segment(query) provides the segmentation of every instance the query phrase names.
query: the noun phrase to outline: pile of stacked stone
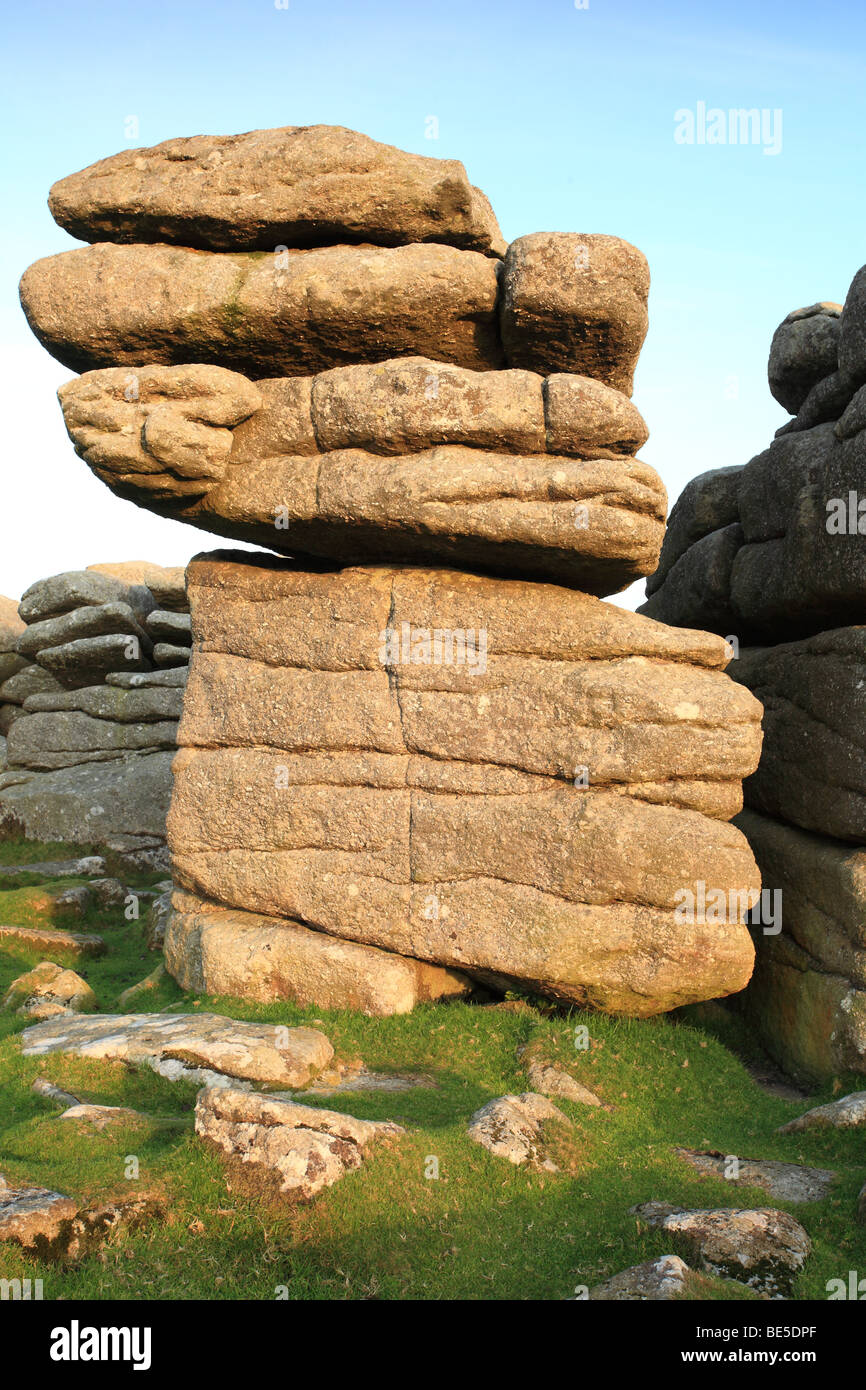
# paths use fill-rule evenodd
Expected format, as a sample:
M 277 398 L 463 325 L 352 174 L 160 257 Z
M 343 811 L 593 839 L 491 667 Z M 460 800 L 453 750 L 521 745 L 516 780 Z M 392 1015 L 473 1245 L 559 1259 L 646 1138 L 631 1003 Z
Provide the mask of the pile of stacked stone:
M 844 306 L 823 302 L 790 313 L 774 334 L 768 365 L 771 394 L 795 417 L 778 431 L 772 445 L 743 466 L 709 472 L 691 481 L 673 509 L 658 569 L 647 584 L 648 601 L 641 611 L 663 622 L 710 629 L 728 637 L 733 654 L 728 673 L 755 693 L 765 706 L 763 754 L 758 770 L 745 784 L 746 810 L 737 822 L 749 837 L 768 892 L 781 892 L 782 922 L 755 924 L 754 935 L 758 955 L 754 979 L 740 1001 L 768 1049 L 790 1071 L 809 1079 L 849 1070 L 866 1071 L 866 613 L 866 272 L 863 267 L 853 280 Z
M 35 583 L 23 596 L 14 622 L 0 628 L 7 651 L 0 655 L 0 718 L 5 733 L 4 768 L 0 776 L 0 826 L 6 835 L 17 833 L 36 840 L 93 842 L 122 852 L 147 855 L 165 845 L 165 822 L 171 790 L 171 767 L 188 670 L 191 638 L 183 571 L 134 561 L 63 573 Z
M 185 987 L 264 1000 L 284 997 L 387 1014 L 482 986 L 540 991 L 554 998 L 641 1016 L 743 988 L 754 958 L 744 914 L 760 883 L 746 840 L 729 822 L 760 753 L 759 703 L 724 677 L 725 644 L 714 635 L 679 632 L 599 601 L 656 566 L 667 501 L 658 476 L 635 456 L 648 432 L 629 395 L 647 324 L 648 267 L 640 251 L 613 236 L 535 233 L 505 246 L 489 205 L 458 163 L 413 156 L 342 129 L 322 126 L 180 140 L 115 156 L 54 185 L 49 206 L 64 228 L 94 244 L 37 262 L 22 278 L 22 303 L 37 337 L 79 376 L 58 393 L 75 450 L 120 497 L 275 553 L 210 553 L 187 568 L 194 645 L 175 767 L 168 836 L 176 890 L 166 938 L 167 966 Z M 708 885 L 735 907 L 712 918 L 683 904 Z

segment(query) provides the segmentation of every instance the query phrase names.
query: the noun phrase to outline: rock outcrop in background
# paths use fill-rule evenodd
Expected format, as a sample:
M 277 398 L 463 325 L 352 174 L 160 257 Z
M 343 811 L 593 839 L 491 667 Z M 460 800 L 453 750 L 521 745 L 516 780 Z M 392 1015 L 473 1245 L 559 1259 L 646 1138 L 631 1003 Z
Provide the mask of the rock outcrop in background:
M 17 833 L 36 840 L 90 842 L 157 861 L 165 843 L 165 819 L 171 792 L 171 767 L 189 662 L 190 622 L 183 570 L 129 561 L 60 574 L 32 585 L 17 607 L 17 624 L 3 614 L 3 642 L 10 650 L 0 655 L 0 720 L 5 731 L 5 763 L 0 778 L 0 825 L 5 833 Z
M 782 932 L 755 925 L 756 969 L 748 989 L 738 1000 L 766 1047 L 787 1070 L 809 1081 L 847 1070 L 866 1071 L 866 705 L 866 478 L 866 267 L 854 277 L 844 307 L 824 302 L 790 313 L 774 334 L 769 359 L 770 390 L 794 418 L 779 430 L 771 446 L 743 467 L 716 470 L 691 480 L 672 511 L 658 569 L 647 583 L 648 600 L 640 612 L 666 623 L 704 627 L 728 637 L 734 654 L 727 673 L 757 696 L 764 706 L 764 748 L 758 769 L 745 783 L 746 809 L 736 822 L 747 834 L 768 891 L 781 891 Z
M 188 569 L 193 646 L 168 829 L 176 891 L 166 936 L 166 963 L 185 988 L 392 1012 L 475 988 L 521 986 L 563 1000 L 641 1017 L 743 988 L 754 958 L 745 918 L 760 885 L 747 840 L 728 821 L 741 807 L 741 780 L 759 761 L 760 705 L 724 676 L 725 642 L 706 633 L 677 631 L 598 601 L 656 567 L 667 501 L 659 477 L 635 456 L 648 434 L 629 397 L 647 322 L 648 267 L 640 251 L 613 236 L 535 233 L 505 246 L 488 203 L 457 163 L 404 154 L 342 129 L 315 127 L 180 141 L 106 160 L 54 186 L 50 205 L 62 225 L 94 244 L 35 263 L 22 278 L 22 305 L 40 342 L 81 376 L 58 393 L 75 450 L 118 495 L 194 525 L 279 552 L 200 556 Z M 710 916 L 701 907 L 708 892 L 725 905 Z

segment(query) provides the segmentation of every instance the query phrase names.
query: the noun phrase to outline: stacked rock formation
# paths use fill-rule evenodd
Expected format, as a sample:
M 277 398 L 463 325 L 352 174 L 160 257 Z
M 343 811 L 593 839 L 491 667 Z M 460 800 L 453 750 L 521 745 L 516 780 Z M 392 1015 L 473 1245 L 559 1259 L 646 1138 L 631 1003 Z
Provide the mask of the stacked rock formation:
M 165 821 L 171 790 L 171 766 L 188 670 L 191 637 L 183 571 L 129 561 L 60 574 L 32 585 L 20 601 L 17 626 L 10 624 L 3 642 L 14 649 L 0 655 L 0 671 L 8 672 L 0 686 L 0 719 L 6 732 L 5 769 L 0 776 L 0 825 L 3 831 L 45 841 L 75 840 L 98 843 L 120 851 L 149 855 L 165 844 Z
M 866 1068 L 866 712 L 866 363 L 866 274 L 865 267 L 853 279 L 844 307 L 824 302 L 790 313 L 774 334 L 768 363 L 771 393 L 794 417 L 750 464 L 706 473 L 690 482 L 673 509 L 658 569 L 649 581 L 643 613 L 668 623 L 705 627 L 728 637 L 735 655 L 727 672 L 757 695 L 765 707 L 763 752 L 759 767 L 745 785 L 746 810 L 737 821 L 751 842 L 767 891 L 781 890 L 782 925 L 755 924 L 757 962 L 753 980 L 740 1001 L 768 1049 L 788 1070 L 807 1079 Z
M 456 162 L 411 156 L 336 127 L 313 127 L 184 140 L 116 156 L 55 185 L 49 203 L 62 226 L 96 244 L 36 263 L 22 278 L 22 303 L 37 337 L 80 376 L 59 393 L 75 450 L 118 495 L 215 533 L 259 543 L 277 554 L 206 554 L 187 569 L 194 641 L 168 828 L 176 890 L 165 943 L 168 967 L 185 987 L 265 999 L 283 996 L 386 1014 L 474 988 L 516 985 L 600 1008 L 643 1016 L 743 987 L 754 954 L 743 917 L 759 883 L 744 836 L 728 824 L 759 754 L 759 704 L 724 677 L 725 643 L 712 635 L 679 632 L 597 601 L 655 567 L 667 503 L 658 475 L 635 456 L 648 434 L 629 394 L 647 323 L 648 268 L 639 251 L 612 236 L 536 233 L 505 246 L 489 205 Z M 681 909 L 705 885 L 737 904 L 713 920 Z

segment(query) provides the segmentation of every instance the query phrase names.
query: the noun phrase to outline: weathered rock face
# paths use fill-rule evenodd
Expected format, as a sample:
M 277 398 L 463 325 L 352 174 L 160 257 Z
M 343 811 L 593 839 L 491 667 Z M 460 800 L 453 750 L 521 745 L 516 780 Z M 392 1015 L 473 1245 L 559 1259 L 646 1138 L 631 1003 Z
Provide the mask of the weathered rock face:
M 759 767 L 746 784 L 745 795 L 751 808 L 799 827 L 860 845 L 866 844 L 866 723 L 863 694 L 866 683 L 866 627 L 836 629 L 799 642 L 758 650 L 744 649 L 728 668 L 728 674 L 752 690 L 764 707 L 764 749 Z
M 789 314 L 774 335 L 769 362 L 770 391 L 795 416 L 747 466 L 706 473 L 688 485 L 676 505 L 642 614 L 685 627 L 701 625 L 729 637 L 732 657 L 727 674 L 753 691 L 764 706 L 764 745 L 759 767 L 743 786 L 747 810 L 738 821 L 754 849 L 766 892 L 782 909 L 773 922 L 755 925 L 756 971 L 739 1004 L 767 1050 L 784 1069 L 810 1083 L 847 1069 L 866 1071 L 866 954 L 863 849 L 866 844 L 866 788 L 862 769 L 866 732 L 862 695 L 866 671 L 866 507 L 861 497 L 866 459 L 866 278 L 859 271 L 843 307 L 825 302 Z
M 342 127 L 318 125 L 254 131 L 234 136 L 200 136 L 166 141 L 152 148 L 122 151 L 54 184 L 48 201 L 54 220 L 82 241 L 165 242 L 213 250 L 274 250 L 275 246 L 306 247 L 353 240 L 387 246 L 433 241 L 497 256 L 506 248 L 486 197 L 469 183 L 462 163 L 410 154 Z
M 252 1178 L 261 1177 L 263 1184 L 276 1186 L 279 1193 L 300 1200 L 309 1200 L 353 1170 L 360 1167 L 374 1146 L 397 1140 L 404 1131 L 395 1123 L 360 1120 L 345 1114 L 299 1104 L 290 1096 L 275 1094 L 268 1096 L 234 1089 L 210 1087 L 201 1091 L 196 1104 L 195 1128 L 198 1136 L 216 1146 L 226 1157 L 243 1166 Z
M 120 758 L 166 758 L 182 668 L 193 651 L 170 814 L 176 892 L 165 935 L 168 965 L 189 986 L 396 1013 L 416 1001 L 516 983 L 558 999 L 641 1016 L 741 988 L 752 966 L 745 916 L 759 885 L 743 836 L 728 825 L 759 752 L 758 703 L 722 675 L 725 644 L 698 633 L 677 634 L 596 602 L 656 566 L 666 499 L 657 475 L 637 458 L 647 429 L 628 397 L 647 326 L 648 267 L 639 250 L 612 236 L 535 233 L 505 249 L 488 204 L 457 164 L 409 156 L 346 131 L 316 127 L 184 140 L 116 156 L 55 185 L 50 205 L 60 223 L 94 244 L 37 262 L 22 277 L 21 299 L 34 332 L 51 353 L 84 376 L 59 392 L 75 449 L 119 496 L 204 529 L 284 553 L 292 562 L 218 555 L 195 565 L 192 629 L 174 617 L 182 608 L 136 563 L 90 570 L 66 593 L 29 601 L 30 650 L 42 677 L 10 715 L 16 777 L 64 778 L 71 746 L 76 778 L 97 776 Z M 140 668 L 111 665 L 118 640 L 136 637 Z M 146 585 L 148 605 L 122 599 L 110 586 Z M 99 683 L 75 690 L 86 657 Z
M 739 806 L 740 778 L 757 759 L 759 706 L 715 669 L 725 656 L 723 643 L 699 634 L 677 634 L 569 591 L 445 572 L 373 570 L 311 574 L 277 562 L 266 568 L 240 557 L 199 559 L 188 570 L 196 643 L 181 728 L 169 827 L 175 877 L 186 889 L 214 902 L 300 922 L 330 934 L 487 978 L 507 976 L 561 998 L 642 1015 L 743 986 L 751 968 L 751 951 L 739 911 L 723 925 L 681 920 L 677 895 L 701 880 L 746 893 L 758 889 L 752 861 L 739 834 L 723 822 Z
M 146 579 L 163 586 L 164 595 L 178 602 L 178 572 L 136 562 L 127 566 L 107 566 L 53 576 L 32 586 L 21 600 L 22 624 L 16 647 L 25 665 L 0 686 L 0 701 L 16 712 L 7 730 L 5 768 L 0 777 L 0 825 L 40 840 L 88 839 L 124 851 L 154 850 L 165 843 L 165 818 L 171 787 L 170 772 L 189 656 L 188 613 L 160 611 Z M 168 624 L 177 644 L 178 684 L 165 685 L 153 664 Z
M 283 551 L 358 563 L 387 560 L 454 563 L 549 578 L 601 595 L 625 586 L 655 563 L 661 542 L 667 496 L 654 470 L 632 456 L 648 436 L 642 419 L 627 397 L 591 378 L 560 374 L 544 378 L 530 371 L 476 372 L 418 357 L 257 383 L 216 367 L 143 368 L 135 373 L 136 390 L 129 400 L 130 372 L 118 368 L 88 373 L 60 389 L 64 417 L 76 448 L 100 478 L 125 497 L 198 526 Z M 168 634 L 151 613 L 144 623 L 152 636 Z
M 780 1128 L 779 1133 L 789 1133 L 818 1128 L 857 1128 L 866 1126 L 866 1091 L 852 1093 L 826 1105 L 813 1108 Z
M 747 990 L 737 1000 L 766 1050 L 792 1075 L 809 1083 L 846 1071 L 866 1072 L 866 851 L 827 837 L 807 833 L 747 810 L 736 819 L 754 851 L 765 889 L 781 893 L 782 932 L 766 932 L 759 926 L 753 930 L 756 958 L 755 971 Z

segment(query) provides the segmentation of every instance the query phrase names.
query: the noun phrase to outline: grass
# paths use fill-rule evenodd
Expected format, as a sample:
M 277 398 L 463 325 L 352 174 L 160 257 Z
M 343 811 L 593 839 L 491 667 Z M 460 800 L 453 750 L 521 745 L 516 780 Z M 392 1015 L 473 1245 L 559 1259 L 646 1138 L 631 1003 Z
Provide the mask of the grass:
M 866 1229 L 855 1222 L 856 1197 L 866 1178 L 862 1133 L 821 1131 L 779 1136 L 777 1127 L 811 1105 L 864 1086 L 862 1077 L 843 1077 L 802 1103 L 778 1098 L 757 1086 L 737 1052 L 750 1044 L 735 1016 L 712 1028 L 698 1012 L 641 1022 L 532 1006 L 423 1005 L 409 1015 L 382 1020 L 279 1003 L 269 1006 L 186 995 L 169 979 L 135 1009 L 213 1010 L 237 1018 L 323 1027 L 342 1061 L 360 1057 L 371 1070 L 422 1073 L 437 1084 L 396 1093 L 349 1093 L 310 1102 L 404 1125 L 408 1134 L 308 1205 L 277 1203 L 230 1188 L 225 1167 L 193 1135 L 194 1086 L 166 1081 L 146 1069 L 67 1057 L 23 1058 L 18 1043 L 23 1019 L 0 1013 L 0 1169 L 10 1181 L 45 1185 L 81 1198 L 134 1190 L 161 1191 L 168 1199 L 168 1219 L 137 1234 L 120 1237 L 74 1269 L 44 1264 L 7 1245 L 0 1245 L 0 1277 L 42 1277 L 45 1299 L 563 1299 L 637 1262 L 675 1251 L 666 1236 L 639 1228 L 628 1207 L 654 1198 L 688 1206 L 782 1206 L 806 1226 L 815 1247 L 793 1290 L 796 1299 L 825 1299 L 827 1280 L 866 1270 Z M 575 1124 L 567 1139 L 557 1138 L 560 1175 L 517 1170 L 470 1141 L 464 1132 L 471 1113 L 495 1096 L 529 1087 L 517 1050 L 526 1044 L 594 1090 L 610 1108 L 601 1110 L 557 1102 Z M 673 1151 L 677 1145 L 833 1168 L 839 1177 L 828 1200 L 807 1206 L 777 1203 L 763 1192 L 696 1175 Z M 108 954 L 75 966 L 94 989 L 103 1012 L 115 1009 L 118 993 L 151 972 L 157 958 L 143 946 L 142 926 L 115 909 L 51 923 L 105 936 Z M 58 1120 L 59 1109 L 30 1090 L 36 1076 L 45 1076 L 81 1098 L 132 1107 L 149 1117 L 96 1131 L 88 1124 Z M 0 845 L 0 863 L 73 856 L 71 847 Z M 696 1300 L 751 1296 L 736 1288 L 695 1274 L 686 1295 Z M 5 949 L 0 952 L 0 991 L 39 957 Z M 0 921 L 27 918 L 26 897 L 16 890 L 0 892 Z M 151 886 L 162 874 L 121 875 L 133 888 Z M 589 1047 L 575 1049 L 575 1028 L 588 1028 Z M 45 888 L 72 886 L 67 878 Z

